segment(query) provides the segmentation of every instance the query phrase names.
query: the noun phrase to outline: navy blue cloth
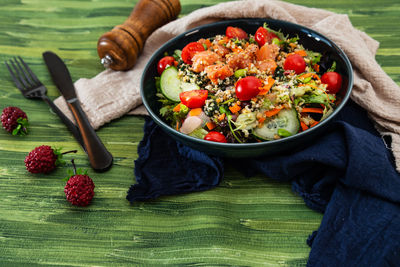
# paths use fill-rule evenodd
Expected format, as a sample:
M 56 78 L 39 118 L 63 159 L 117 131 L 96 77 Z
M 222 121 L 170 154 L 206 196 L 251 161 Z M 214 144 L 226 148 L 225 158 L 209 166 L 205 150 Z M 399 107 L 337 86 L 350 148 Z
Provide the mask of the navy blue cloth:
M 365 111 L 350 101 L 338 115 L 327 133 L 303 150 L 274 157 L 264 157 L 235 161 L 235 165 L 248 176 L 260 172 L 271 178 L 284 182 L 291 182 L 293 191 L 300 195 L 311 209 L 324 213 L 323 219 L 318 230 L 311 234 L 307 242 L 311 247 L 307 266 L 400 266 L 400 175 L 395 169 L 393 157 L 380 136 L 374 128 Z M 217 186 L 223 177 L 223 159 L 200 152 L 179 144 L 166 135 L 153 121 L 147 119 L 145 125 L 145 135 L 139 146 L 139 157 L 135 162 L 135 174 L 137 183 L 130 188 L 127 198 L 130 202 L 155 198 L 159 196 L 206 190 Z
M 223 159 L 215 156 L 210 156 L 176 142 L 168 136 L 151 119 L 146 118 L 144 129 L 144 136 L 138 147 L 138 152 L 139 156 L 135 163 L 135 167 L 134 171 L 136 182 L 129 190 L 127 198 L 130 202 L 147 200 L 156 198 L 162 195 L 171 195 L 205 190 L 210 189 L 218 185 L 223 176 L 224 171 Z

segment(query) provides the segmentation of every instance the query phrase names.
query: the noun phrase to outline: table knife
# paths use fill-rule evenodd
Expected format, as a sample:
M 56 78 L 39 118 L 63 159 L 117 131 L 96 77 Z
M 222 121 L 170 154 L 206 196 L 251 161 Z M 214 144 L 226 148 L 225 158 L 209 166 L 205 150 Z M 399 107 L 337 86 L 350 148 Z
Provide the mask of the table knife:
M 43 57 L 54 83 L 67 102 L 67 104 L 73 115 L 76 121 L 84 143 L 91 167 L 96 171 L 104 171 L 110 168 L 113 162 L 113 158 L 110 152 L 106 148 L 90 124 L 88 119 L 81 107 L 78 99 L 75 90 L 70 74 L 62 59 L 52 52 L 48 51 L 43 53 Z

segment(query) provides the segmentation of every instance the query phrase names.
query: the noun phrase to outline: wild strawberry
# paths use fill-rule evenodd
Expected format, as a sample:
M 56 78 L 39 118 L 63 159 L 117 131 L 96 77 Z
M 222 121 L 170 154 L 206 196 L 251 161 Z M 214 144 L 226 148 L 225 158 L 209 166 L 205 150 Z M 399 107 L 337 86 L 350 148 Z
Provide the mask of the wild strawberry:
M 28 119 L 26 113 L 19 108 L 17 107 L 5 107 L 2 112 L 1 119 L 2 125 L 5 130 L 13 135 L 23 135 L 27 134 Z
M 94 190 L 95 186 L 92 179 L 87 175 L 87 171 L 83 172 L 79 169 L 77 170 L 73 160 L 71 160 L 74 170 L 72 175 L 70 175 L 69 179 L 65 185 L 64 192 L 68 201 L 72 204 L 78 206 L 85 206 L 89 205 L 94 196 Z
M 27 170 L 32 173 L 48 173 L 54 170 L 57 166 L 66 164 L 62 159 L 62 155 L 69 153 L 76 153 L 78 150 L 74 150 L 61 153 L 61 149 L 54 149 L 46 145 L 41 146 L 37 147 L 30 152 L 26 157 L 24 162 Z

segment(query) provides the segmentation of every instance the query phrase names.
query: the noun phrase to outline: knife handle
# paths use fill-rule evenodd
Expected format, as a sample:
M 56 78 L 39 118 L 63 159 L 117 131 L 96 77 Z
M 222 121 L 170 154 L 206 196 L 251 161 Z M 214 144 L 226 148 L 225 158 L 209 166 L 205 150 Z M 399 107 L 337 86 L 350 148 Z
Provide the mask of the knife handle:
M 156 29 L 173 20 L 177 17 L 181 10 L 181 6 L 179 0 L 140 0 L 136 5 L 129 17 L 122 25 L 115 26 L 112 30 L 104 34 L 99 38 L 97 46 L 98 54 L 105 66 L 115 70 L 128 70 L 132 68 L 139 54 L 142 50 L 147 37 Z
M 90 163 L 92 167 L 95 171 L 105 171 L 111 167 L 113 160 L 113 158 L 111 154 L 106 148 L 99 138 L 94 130 L 91 126 L 86 116 L 79 103 L 77 98 L 72 99 L 66 101 L 68 105 L 75 118 L 83 140 Z
M 47 95 L 43 95 L 42 98 L 45 102 L 49 105 L 53 112 L 55 112 L 68 129 L 73 135 L 78 142 L 85 151 L 86 151 L 82 138 L 81 134 L 80 134 L 79 130 L 75 124 L 67 117 L 64 114 L 48 97 Z

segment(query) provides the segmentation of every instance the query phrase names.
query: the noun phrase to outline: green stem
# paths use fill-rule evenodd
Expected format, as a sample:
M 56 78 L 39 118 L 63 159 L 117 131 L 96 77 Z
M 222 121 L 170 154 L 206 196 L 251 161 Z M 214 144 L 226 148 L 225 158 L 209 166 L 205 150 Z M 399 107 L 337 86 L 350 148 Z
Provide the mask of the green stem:
M 231 125 L 231 115 L 229 115 L 227 116 L 228 122 L 228 124 L 231 131 L 236 140 L 240 143 L 242 143 L 242 141 L 238 138 L 234 132 L 234 131 Z
M 74 159 L 71 159 L 71 162 L 73 166 L 74 175 L 77 175 L 77 171 L 76 166 L 74 162 Z
M 77 153 L 77 150 L 72 150 L 68 151 L 61 153 L 61 155 L 62 155 L 70 153 Z

